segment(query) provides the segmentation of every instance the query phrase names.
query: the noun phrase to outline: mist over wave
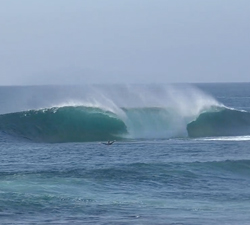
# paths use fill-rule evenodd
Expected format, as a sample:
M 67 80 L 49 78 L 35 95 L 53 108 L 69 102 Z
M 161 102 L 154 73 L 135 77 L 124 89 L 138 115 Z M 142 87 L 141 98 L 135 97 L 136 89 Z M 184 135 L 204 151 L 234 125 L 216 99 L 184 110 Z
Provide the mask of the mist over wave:
M 194 86 L 188 85 L 107 85 L 105 86 L 95 85 L 89 86 L 72 86 L 17 87 L 17 96 L 12 93 L 12 97 L 5 92 L 7 98 L 5 103 L 1 104 L 0 129 L 4 133 L 25 138 L 34 141 L 51 142 L 104 141 L 114 139 L 118 140 L 131 139 L 157 138 L 196 137 L 238 135 L 246 135 L 250 134 L 250 117 L 248 112 L 243 112 L 227 108 L 215 99 Z M 229 123 L 232 119 L 235 123 Z

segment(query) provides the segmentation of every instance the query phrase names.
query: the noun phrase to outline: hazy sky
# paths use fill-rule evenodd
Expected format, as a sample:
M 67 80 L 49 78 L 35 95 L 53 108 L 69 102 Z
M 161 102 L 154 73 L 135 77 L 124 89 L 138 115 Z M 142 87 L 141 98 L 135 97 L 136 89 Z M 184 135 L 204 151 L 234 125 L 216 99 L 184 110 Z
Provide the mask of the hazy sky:
M 0 0 L 0 85 L 60 84 L 109 83 L 130 83 L 221 82 L 250 82 L 250 0 L 244 0 L 21 0 Z

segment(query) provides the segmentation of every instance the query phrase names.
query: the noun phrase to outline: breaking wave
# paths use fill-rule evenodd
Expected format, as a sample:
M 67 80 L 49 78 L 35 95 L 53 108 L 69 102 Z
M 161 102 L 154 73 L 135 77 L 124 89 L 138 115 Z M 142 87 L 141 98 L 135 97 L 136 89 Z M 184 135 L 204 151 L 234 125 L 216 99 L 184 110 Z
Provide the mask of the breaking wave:
M 119 140 L 134 138 L 158 138 L 191 137 L 235 136 L 238 135 L 250 135 L 250 113 L 224 108 L 217 108 L 212 112 L 205 112 L 200 114 L 197 119 L 189 123 L 187 118 L 181 118 L 179 114 L 171 109 L 157 108 L 121 108 L 125 116 L 120 116 L 110 111 L 99 108 L 80 106 L 63 106 L 65 107 L 25 111 L 0 115 L 0 130 L 5 133 L 38 142 L 75 142 L 94 141 Z
M 187 129 L 189 137 L 204 137 L 225 136 L 233 136 L 250 135 L 250 112 L 240 111 L 236 110 L 227 108 L 220 108 L 219 110 L 210 112 L 205 112 L 200 114 L 197 119 L 193 121 L 187 125 Z
M 68 89 L 46 88 L 47 95 L 33 89 L 30 90 L 30 96 L 39 96 L 27 102 L 32 105 L 27 107 L 41 108 L 34 110 L 23 110 L 22 107 L 28 105 L 21 102 L 19 106 L 18 101 L 7 103 L 13 107 L 17 104 L 17 111 L 9 112 L 5 112 L 0 115 L 0 137 L 4 139 L 6 134 L 12 137 L 22 138 L 37 142 L 80 142 L 135 139 L 155 139 L 208 137 L 250 135 L 250 113 L 248 112 L 227 108 L 212 97 L 193 87 L 185 86 L 172 87 L 156 86 L 135 86 L 131 87 L 118 86 L 106 87 L 78 89 L 68 95 Z M 29 94 L 25 92 L 25 96 L 20 95 L 21 100 Z
M 6 133 L 15 136 L 21 137 L 40 142 L 71 142 L 94 141 L 108 140 L 118 138 L 118 136 L 127 132 L 126 127 L 123 121 L 117 118 L 115 114 L 98 108 L 86 107 L 62 107 L 58 108 L 54 108 L 37 110 L 33 110 L 0 115 L 0 129 Z
M 41 142 L 72 142 L 95 141 L 120 140 L 135 138 L 166 138 L 176 136 L 186 136 L 185 123 L 179 121 L 180 117 L 173 111 L 162 108 L 155 107 L 139 108 L 120 108 L 118 114 L 98 107 L 74 106 L 64 106 L 62 107 L 55 107 L 47 109 L 33 110 L 11 113 L 0 115 L 0 130 L 7 134 L 20 137 L 34 141 Z

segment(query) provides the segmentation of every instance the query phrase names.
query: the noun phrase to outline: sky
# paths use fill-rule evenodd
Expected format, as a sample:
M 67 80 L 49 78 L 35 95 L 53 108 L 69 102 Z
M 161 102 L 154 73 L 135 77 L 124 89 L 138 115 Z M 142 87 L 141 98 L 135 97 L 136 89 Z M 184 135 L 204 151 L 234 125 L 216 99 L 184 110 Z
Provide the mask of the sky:
M 0 0 L 0 85 L 86 84 L 97 83 L 178 83 L 229 82 L 250 82 L 250 0 L 121 0 L 21 0 Z

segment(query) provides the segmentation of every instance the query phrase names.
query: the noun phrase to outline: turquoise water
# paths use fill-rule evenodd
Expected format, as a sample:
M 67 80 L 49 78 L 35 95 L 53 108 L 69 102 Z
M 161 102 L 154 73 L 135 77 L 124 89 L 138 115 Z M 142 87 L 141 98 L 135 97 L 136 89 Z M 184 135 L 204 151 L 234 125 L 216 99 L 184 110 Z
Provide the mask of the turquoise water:
M 154 86 L 118 87 L 0 87 L 1 96 L 6 96 L 1 99 L 0 134 L 0 223 L 43 224 L 218 224 L 249 224 L 250 218 L 250 134 L 248 128 L 248 112 L 250 105 L 250 84 L 201 84 L 194 86 Z M 194 123 L 202 131 L 209 128 L 209 132 L 199 132 L 194 138 L 189 129 Z M 102 145 L 111 137 L 116 137 L 116 142 L 110 146 Z M 92 135 L 82 135 L 89 130 Z M 103 137 L 102 133 L 113 135 Z M 74 132 L 74 126 L 80 133 Z

